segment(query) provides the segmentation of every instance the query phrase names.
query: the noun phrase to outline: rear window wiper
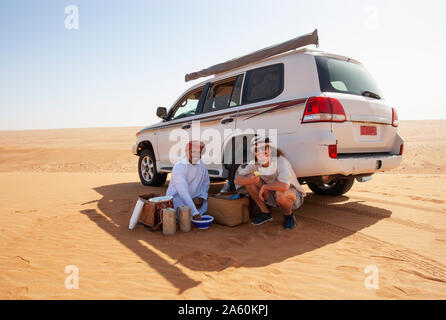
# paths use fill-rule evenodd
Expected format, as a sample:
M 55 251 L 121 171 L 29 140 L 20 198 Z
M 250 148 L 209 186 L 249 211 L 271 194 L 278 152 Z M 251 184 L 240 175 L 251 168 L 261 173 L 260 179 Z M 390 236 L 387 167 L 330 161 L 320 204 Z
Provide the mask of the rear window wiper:
M 363 91 L 362 94 L 364 96 L 373 98 L 377 99 L 381 99 L 381 97 L 377 94 L 373 92 L 369 91 L 365 90 L 367 91 Z

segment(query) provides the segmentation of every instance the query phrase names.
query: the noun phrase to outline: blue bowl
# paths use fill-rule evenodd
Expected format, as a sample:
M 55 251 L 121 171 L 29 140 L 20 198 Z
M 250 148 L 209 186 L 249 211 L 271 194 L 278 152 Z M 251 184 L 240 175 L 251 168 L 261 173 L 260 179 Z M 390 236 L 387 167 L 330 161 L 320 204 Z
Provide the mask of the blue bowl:
M 214 219 L 215 218 L 209 215 L 202 215 L 202 220 L 196 220 L 192 219 L 192 221 L 197 228 L 200 229 L 208 229 L 209 227 L 212 223 Z

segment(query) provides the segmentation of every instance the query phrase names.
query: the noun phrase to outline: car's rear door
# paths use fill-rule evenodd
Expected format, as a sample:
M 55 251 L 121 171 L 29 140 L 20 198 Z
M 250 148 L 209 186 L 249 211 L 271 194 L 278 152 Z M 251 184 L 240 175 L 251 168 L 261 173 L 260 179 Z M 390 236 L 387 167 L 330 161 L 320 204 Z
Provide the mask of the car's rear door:
M 222 161 L 221 147 L 224 145 L 225 137 L 231 135 L 235 127 L 237 113 L 241 98 L 241 90 L 244 74 L 232 76 L 228 78 L 216 81 L 209 84 L 205 100 L 200 114 L 195 117 L 192 125 L 194 126 L 199 124 L 201 140 L 206 143 L 206 150 L 202 160 L 206 163 L 210 176 L 221 176 L 222 172 L 221 159 Z
M 384 100 L 374 80 L 365 68 L 357 62 L 348 59 L 336 58 L 325 56 L 315 56 L 321 89 L 324 95 L 337 99 L 341 103 L 346 115 L 346 122 L 332 122 L 332 130 L 338 141 L 338 153 L 360 153 L 389 152 L 392 148 L 397 134 L 396 129 L 392 124 L 392 109 Z

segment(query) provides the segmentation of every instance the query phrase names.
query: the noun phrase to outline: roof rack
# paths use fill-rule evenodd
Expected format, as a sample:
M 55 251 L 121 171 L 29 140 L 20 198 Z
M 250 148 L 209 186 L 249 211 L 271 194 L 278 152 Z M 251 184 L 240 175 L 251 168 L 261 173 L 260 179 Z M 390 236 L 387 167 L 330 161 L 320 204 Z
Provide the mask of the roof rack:
M 199 71 L 186 74 L 185 77 L 186 82 L 200 78 L 228 71 L 272 56 L 295 49 L 308 45 L 313 44 L 318 47 L 319 43 L 317 28 L 312 32 L 295 38 L 282 43 L 265 48 L 240 57 L 203 69 Z

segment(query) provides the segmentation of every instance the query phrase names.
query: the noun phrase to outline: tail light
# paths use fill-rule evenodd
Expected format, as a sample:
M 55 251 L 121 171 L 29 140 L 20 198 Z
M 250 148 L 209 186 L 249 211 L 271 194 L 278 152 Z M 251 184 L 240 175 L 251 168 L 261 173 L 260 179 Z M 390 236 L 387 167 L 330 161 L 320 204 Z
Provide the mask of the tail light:
M 398 116 L 395 108 L 392 108 L 392 126 L 397 127 L 398 127 L 399 123 Z
M 319 122 L 342 122 L 346 121 L 346 117 L 345 112 L 339 100 L 333 98 L 325 97 L 309 97 L 306 103 L 305 109 L 302 120 L 302 123 Z
M 401 144 L 400 147 L 399 155 L 403 155 L 404 145 L 405 144 Z
M 329 145 L 328 148 L 329 157 L 335 159 L 337 158 L 337 145 Z
M 136 137 L 138 137 L 142 131 L 141 129 L 140 132 L 139 130 L 136 134 Z

